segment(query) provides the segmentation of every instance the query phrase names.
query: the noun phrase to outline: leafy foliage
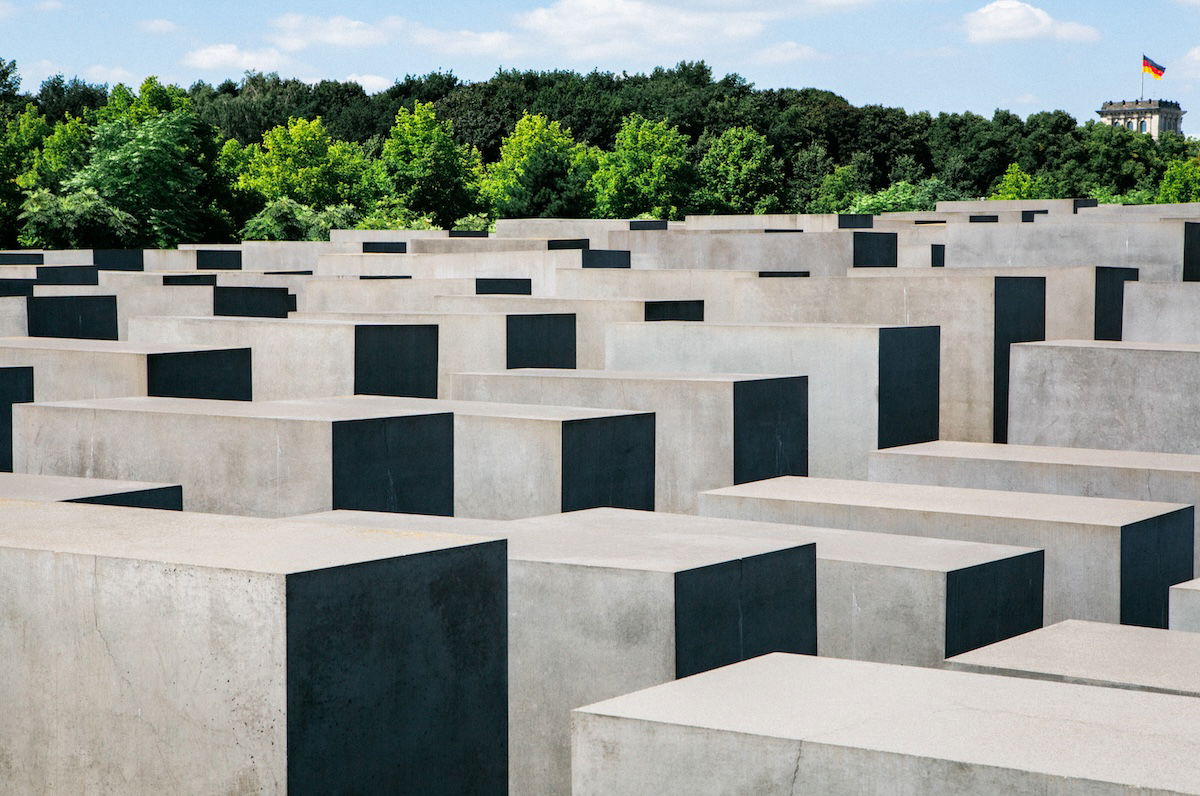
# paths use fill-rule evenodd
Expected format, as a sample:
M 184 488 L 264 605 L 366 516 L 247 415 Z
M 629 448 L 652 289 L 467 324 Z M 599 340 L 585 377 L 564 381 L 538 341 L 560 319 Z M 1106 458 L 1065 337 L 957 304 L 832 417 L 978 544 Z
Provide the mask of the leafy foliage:
M 417 102 L 411 112 L 402 107 L 384 145 L 380 161 L 390 189 L 404 206 L 415 212 L 430 215 L 439 226 L 449 229 L 457 219 L 480 210 L 479 187 L 482 165 L 478 151 L 471 146 L 457 143 L 454 139 L 452 122 L 438 120 L 432 104 Z
M 617 134 L 612 151 L 603 153 L 591 182 L 595 191 L 597 212 L 602 217 L 634 217 L 645 214 L 661 218 L 681 218 L 692 189 L 694 174 L 687 138 L 676 128 L 662 121 L 653 122 L 635 113 L 626 118 Z

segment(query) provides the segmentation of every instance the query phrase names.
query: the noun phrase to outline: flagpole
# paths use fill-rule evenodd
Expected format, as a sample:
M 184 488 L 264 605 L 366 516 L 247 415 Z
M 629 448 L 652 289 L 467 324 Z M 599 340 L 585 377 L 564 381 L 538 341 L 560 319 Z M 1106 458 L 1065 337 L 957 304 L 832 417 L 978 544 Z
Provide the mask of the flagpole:
M 1141 86 L 1140 93 L 1139 102 L 1144 100 L 1144 89 L 1145 67 L 1145 57 L 1143 54 L 1143 59 L 1141 71 Z

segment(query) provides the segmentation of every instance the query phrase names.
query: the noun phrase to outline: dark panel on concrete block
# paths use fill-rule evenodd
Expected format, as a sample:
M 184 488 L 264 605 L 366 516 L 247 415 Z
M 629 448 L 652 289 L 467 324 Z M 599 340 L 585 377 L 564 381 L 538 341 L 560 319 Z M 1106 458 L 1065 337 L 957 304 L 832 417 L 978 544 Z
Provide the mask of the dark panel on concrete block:
M 437 398 L 438 380 L 438 341 L 439 329 L 436 324 L 410 324 L 406 325 L 361 325 L 355 327 L 354 392 L 360 394 L 402 396 L 424 398 Z
M 153 396 L 203 399 L 252 401 L 252 356 L 250 347 L 196 351 L 148 354 L 147 359 L 147 377 L 148 395 Z
M 1200 281 L 1200 223 L 1192 222 L 1184 222 L 1183 270 L 1182 281 Z
M 552 239 L 547 241 L 547 250 L 588 250 L 590 247 L 590 239 L 586 238 L 581 238 L 577 239 Z
M 914 225 L 943 225 L 947 222 L 943 219 L 924 219 L 922 220 L 914 220 Z
M 412 275 L 361 275 L 357 278 L 361 280 L 372 280 L 377 279 L 381 280 L 394 279 L 412 279 Z
M 873 224 L 874 216 L 870 214 L 838 214 L 838 229 L 869 229 L 873 228 Z
M 181 274 L 177 275 L 163 275 L 162 282 L 163 286 L 184 285 L 190 285 L 215 286 L 217 278 L 215 274 Z
M 12 404 L 32 402 L 34 398 L 34 373 L 32 367 L 0 367 L 0 472 L 12 472 Z
M 661 321 L 704 321 L 704 300 L 683 300 L 681 301 L 644 301 L 644 320 L 648 322 Z
M 57 265 L 55 266 L 39 266 L 36 270 L 38 284 L 47 285 L 98 285 L 98 268 L 94 265 Z
M 437 414 L 341 421 L 332 423 L 332 508 L 452 516 L 454 505 L 453 478 L 454 447 L 453 416 L 450 412 Z
M 289 312 L 295 309 L 294 299 L 286 287 L 222 286 L 213 286 L 213 316 L 263 317 L 268 318 L 287 318 Z
M 0 297 L 22 296 L 27 297 L 33 295 L 33 287 L 36 283 L 36 279 L 0 279 Z
M 763 278 L 801 278 L 810 276 L 810 271 L 758 271 L 758 277 Z
M 969 223 L 998 223 L 999 219 L 998 215 L 972 215 L 968 219 Z
M 0 265 L 42 265 L 44 261 L 44 255 L 39 252 L 13 252 L 11 253 L 0 253 Z
M 196 250 L 196 266 L 198 270 L 242 270 L 242 252 L 238 250 L 202 250 Z
M 507 607 L 505 542 L 498 540 L 470 546 L 288 575 L 286 580 L 288 793 L 295 794 L 431 794 L 435 796 L 501 794 L 507 793 Z
M 772 652 L 816 654 L 816 632 L 815 545 L 811 544 L 680 572 L 675 574 L 675 677 L 682 678 Z
M 178 485 L 141 490 L 137 490 L 70 500 L 66 502 L 178 511 L 182 511 L 182 487 Z
M 655 415 L 651 413 L 563 421 L 562 426 L 562 491 L 561 508 L 563 512 L 598 507 L 610 507 L 654 511 L 655 451 Z
M 572 313 L 557 314 L 519 314 L 507 316 L 506 364 L 507 369 L 522 368 L 557 368 L 572 369 L 576 367 L 576 316 Z
M 313 275 L 313 270 L 279 270 L 277 271 L 265 271 L 264 274 L 269 275 L 302 275 L 309 276 Z
M 581 266 L 585 268 L 631 268 L 631 253 L 627 250 L 611 250 L 589 249 L 582 252 Z
M 144 270 L 144 255 L 142 249 L 93 249 L 93 264 L 101 270 L 140 271 Z
M 1137 268 L 1110 267 L 1097 267 L 1095 277 L 1094 340 L 1121 341 L 1123 332 L 1123 310 L 1124 282 L 1129 281 L 1139 281 L 1139 272 Z
M 1120 623 L 1160 628 L 1168 627 L 1168 604 L 1169 586 L 1193 579 L 1194 525 L 1194 507 L 1188 507 L 1121 528 L 1120 579 Z
M 738 484 L 786 475 L 804 476 L 808 474 L 808 393 L 806 376 L 736 381 L 733 386 L 734 483 Z
M 1038 215 L 1046 215 L 1050 211 L 1043 209 L 1041 210 L 1025 210 L 1021 211 L 1021 221 L 1024 223 L 1031 223 L 1035 221 Z
M 1041 341 L 1045 339 L 1045 277 L 996 277 L 994 299 L 994 364 L 993 407 L 993 442 L 1002 443 L 1007 441 L 1008 400 L 1010 344 L 1020 342 Z
M 475 294 L 480 295 L 502 294 L 507 295 L 532 295 L 532 279 L 523 278 L 475 278 Z
M 877 440 L 879 449 L 937 440 L 939 435 L 940 361 L 940 326 L 883 328 L 879 330 L 878 395 L 878 419 Z
M 931 267 L 939 268 L 945 266 L 945 244 L 931 244 Z
M 44 337 L 117 340 L 118 336 L 116 296 L 56 296 L 40 297 L 32 296 L 26 298 L 28 336 Z
M 802 233 L 805 231 L 802 229 L 797 229 L 791 228 L 787 229 L 781 228 L 768 228 L 763 230 L 764 233 Z
M 362 253 L 407 253 L 407 243 L 403 241 L 386 241 L 374 242 L 364 241 L 362 244 Z
M 629 231 L 659 231 L 668 229 L 668 222 L 665 220 L 631 220 L 629 223 Z
M 1098 207 L 1099 203 L 1099 199 L 1089 198 L 1085 199 L 1073 199 L 1073 212 L 1077 214 L 1080 208 L 1089 208 Z
M 450 230 L 448 233 L 448 237 L 453 238 L 487 238 L 489 234 L 486 230 Z
M 897 233 L 853 232 L 853 267 L 896 267 L 898 262 L 897 257 Z
M 1043 627 L 1044 551 L 1036 551 L 946 573 L 946 595 L 945 656 L 950 657 Z

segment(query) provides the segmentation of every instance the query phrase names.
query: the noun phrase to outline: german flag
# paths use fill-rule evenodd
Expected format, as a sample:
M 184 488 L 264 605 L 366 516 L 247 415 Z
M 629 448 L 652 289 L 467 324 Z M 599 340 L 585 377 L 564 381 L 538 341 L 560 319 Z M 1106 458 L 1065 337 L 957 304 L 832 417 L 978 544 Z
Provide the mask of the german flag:
M 1165 71 L 1165 67 L 1158 64 L 1144 55 L 1143 57 L 1142 71 L 1150 74 L 1156 79 L 1161 79 Z

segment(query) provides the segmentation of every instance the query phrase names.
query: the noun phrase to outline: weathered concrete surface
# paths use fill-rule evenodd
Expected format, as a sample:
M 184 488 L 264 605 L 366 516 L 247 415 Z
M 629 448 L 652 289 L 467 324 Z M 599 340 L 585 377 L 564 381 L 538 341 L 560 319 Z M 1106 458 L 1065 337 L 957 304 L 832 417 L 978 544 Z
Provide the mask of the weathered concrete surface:
M 71 502 L 121 506 L 180 510 L 182 506 L 182 492 L 179 485 L 150 482 L 141 482 L 4 472 L 0 474 L 0 499 L 45 502 Z

